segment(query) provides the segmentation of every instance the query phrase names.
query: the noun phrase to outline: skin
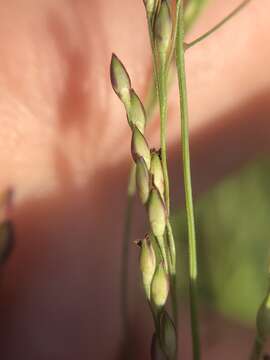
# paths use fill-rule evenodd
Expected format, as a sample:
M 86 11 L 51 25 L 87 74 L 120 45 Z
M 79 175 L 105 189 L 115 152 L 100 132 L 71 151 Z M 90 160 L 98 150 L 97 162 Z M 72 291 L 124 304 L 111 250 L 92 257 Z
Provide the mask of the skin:
M 0 344 L 3 359 L 10 360 L 22 358 L 30 360 L 53 359 L 120 359 L 121 327 L 119 307 L 119 282 L 121 239 L 125 199 L 126 178 L 130 161 L 130 133 L 122 106 L 111 89 L 109 78 L 110 53 L 115 52 L 127 67 L 134 87 L 141 97 L 145 97 L 151 66 L 150 46 L 146 40 L 146 25 L 142 2 L 131 0 L 64 1 L 42 0 L 0 2 L 0 121 L 1 125 L 0 138 L 1 190 L 12 186 L 15 192 L 13 215 L 16 226 L 16 247 L 10 260 L 2 271 Z M 267 0 L 253 2 L 225 27 L 205 41 L 187 52 L 187 69 L 190 115 L 192 165 L 195 196 L 207 190 L 219 180 L 260 154 L 269 151 L 270 79 L 268 75 L 270 62 L 269 21 L 270 4 Z M 202 327 L 204 353 L 207 359 L 247 358 L 252 333 L 215 317 L 209 323 L 214 324 L 215 343 L 210 346 L 208 323 L 206 315 Z M 133 275 L 131 281 L 131 316 L 136 358 L 146 359 L 152 329 L 151 320 L 138 283 L 137 249 L 131 245 Z M 176 206 L 181 186 L 178 137 L 179 132 L 177 87 L 173 84 L 170 100 L 170 119 L 168 128 L 172 196 Z M 236 0 L 218 1 L 213 0 L 186 40 L 192 40 L 218 21 L 240 2 Z M 189 336 L 185 311 L 183 311 L 183 340 L 182 349 L 185 359 L 190 357 L 189 344 L 184 341 Z M 143 235 L 146 230 L 139 205 L 134 230 L 134 239 Z M 158 122 L 154 121 L 149 127 L 147 136 L 152 146 L 158 146 Z

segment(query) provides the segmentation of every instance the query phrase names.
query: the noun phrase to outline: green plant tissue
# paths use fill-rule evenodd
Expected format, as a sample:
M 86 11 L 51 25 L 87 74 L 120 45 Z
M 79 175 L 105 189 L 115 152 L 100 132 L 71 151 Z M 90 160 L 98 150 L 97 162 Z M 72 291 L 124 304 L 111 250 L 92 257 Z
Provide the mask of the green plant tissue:
M 268 162 L 262 160 L 242 170 L 237 174 L 231 176 L 215 187 L 196 201 L 196 215 L 199 267 L 199 284 L 201 301 L 219 311 L 225 315 L 246 323 L 254 323 L 255 318 L 258 307 L 265 295 L 267 288 L 268 272 L 270 257 L 270 167 Z M 186 254 L 187 238 L 183 211 L 174 215 L 173 222 L 177 234 L 176 238 L 183 239 L 178 246 L 178 255 L 179 259 Z M 179 278 L 180 288 L 183 280 L 183 276 Z M 186 263 L 188 256 L 184 256 Z

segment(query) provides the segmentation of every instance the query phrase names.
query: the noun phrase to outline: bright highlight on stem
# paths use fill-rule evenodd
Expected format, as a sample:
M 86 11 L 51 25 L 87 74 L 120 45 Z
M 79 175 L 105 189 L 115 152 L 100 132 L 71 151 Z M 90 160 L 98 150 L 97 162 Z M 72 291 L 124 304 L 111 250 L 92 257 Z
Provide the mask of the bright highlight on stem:
M 185 193 L 188 230 L 189 256 L 190 309 L 191 321 L 193 352 L 193 360 L 200 360 L 200 342 L 198 325 L 197 304 L 197 264 L 196 241 L 193 201 L 191 178 L 189 140 L 189 136 L 188 119 L 189 121 L 186 81 L 184 49 L 184 8 L 183 1 L 179 0 L 177 2 L 177 17 L 176 44 L 176 60 L 178 79 L 180 100 L 181 116 L 181 132 L 182 148 L 184 180 Z

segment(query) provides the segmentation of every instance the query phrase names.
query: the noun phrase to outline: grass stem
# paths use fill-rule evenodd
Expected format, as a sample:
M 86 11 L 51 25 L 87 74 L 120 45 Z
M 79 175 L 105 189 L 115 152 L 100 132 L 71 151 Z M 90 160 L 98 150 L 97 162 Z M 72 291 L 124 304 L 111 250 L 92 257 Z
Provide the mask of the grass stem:
M 168 95 L 167 94 L 168 90 L 167 85 L 167 70 L 163 65 L 158 72 L 158 93 L 160 109 L 160 133 L 161 155 L 161 160 L 163 171 L 164 179 L 165 202 L 167 210 L 169 216 L 170 212 L 170 199 L 169 184 L 169 180 L 167 164 L 167 118 L 168 108 L 167 99 Z
M 197 304 L 197 279 L 198 275 L 197 266 L 196 240 L 194 214 L 191 178 L 190 161 L 189 138 L 188 111 L 188 106 L 186 80 L 184 46 L 184 6 L 182 0 L 177 0 L 177 13 L 178 23 L 176 24 L 177 28 L 176 43 L 176 59 L 178 78 L 180 100 L 181 112 L 181 126 L 182 148 L 184 181 L 188 229 L 189 253 L 189 272 L 190 294 L 190 303 L 191 323 L 192 333 L 193 355 L 194 360 L 200 360 L 200 342 L 198 325 Z

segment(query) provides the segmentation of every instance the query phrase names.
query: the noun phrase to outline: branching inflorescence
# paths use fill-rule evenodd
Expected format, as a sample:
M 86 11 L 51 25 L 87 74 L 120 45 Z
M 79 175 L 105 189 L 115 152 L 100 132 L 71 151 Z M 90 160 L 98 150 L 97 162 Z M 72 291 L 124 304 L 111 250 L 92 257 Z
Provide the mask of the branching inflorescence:
M 167 246 L 167 235 L 166 228 L 169 222 L 168 211 L 165 202 L 165 188 L 164 173 L 160 156 L 160 152 L 150 148 L 145 137 L 146 114 L 142 103 L 134 90 L 132 89 L 130 79 L 126 70 L 121 62 L 114 54 L 111 63 L 111 79 L 113 88 L 125 107 L 128 123 L 131 129 L 131 151 L 132 157 L 136 166 L 136 189 L 142 203 L 146 210 L 149 221 L 150 232 L 138 244 L 140 247 L 140 266 L 146 297 L 152 312 L 155 326 L 155 331 L 152 348 L 153 359 L 156 359 L 160 350 L 170 359 L 175 358 L 176 350 L 176 333 L 174 324 L 165 308 L 169 293 L 171 276 L 175 271 L 175 251 L 171 247 Z
M 252 0 L 245 0 L 231 13 L 214 27 L 194 41 L 188 44 L 184 42 L 185 32 L 196 18 L 207 0 L 190 0 L 184 9 L 184 0 L 176 0 L 174 8 L 171 1 L 163 0 L 144 0 L 150 41 L 153 58 L 153 76 L 154 92 L 150 97 L 149 106 L 146 110 L 142 102 L 133 88 L 128 73 L 123 64 L 116 55 L 112 55 L 110 71 L 113 89 L 123 104 L 127 115 L 127 120 L 131 130 L 131 153 L 134 163 L 131 173 L 128 191 L 128 202 L 124 236 L 129 240 L 132 198 L 136 191 L 146 211 L 149 225 L 149 231 L 142 240 L 137 242 L 140 248 L 140 267 L 145 295 L 152 313 L 155 329 L 152 339 L 151 354 L 152 360 L 163 359 L 173 360 L 177 358 L 177 323 L 176 260 L 175 242 L 172 228 L 170 222 L 170 190 L 167 163 L 167 120 L 168 76 L 171 64 L 175 60 L 178 78 L 181 115 L 180 121 L 181 131 L 180 139 L 182 147 L 184 182 L 188 231 L 189 256 L 190 308 L 193 355 L 194 360 L 200 360 L 200 348 L 199 329 L 197 311 L 197 256 L 190 163 L 188 111 L 185 65 L 185 51 L 204 39 L 217 30 Z M 156 150 L 150 148 L 145 135 L 145 128 L 156 100 L 159 104 L 160 120 L 160 149 Z M 261 307 L 258 316 L 258 335 L 254 344 L 252 360 L 258 359 L 261 352 L 265 337 L 269 330 L 265 319 L 269 317 L 269 294 Z M 123 274 L 123 281 L 127 280 L 127 258 L 124 263 Z M 169 297 L 171 297 L 172 311 L 172 317 L 169 313 L 167 306 Z M 122 305 L 126 306 L 125 288 L 124 287 Z M 127 323 L 126 309 L 123 309 L 125 315 L 124 320 L 124 327 Z

